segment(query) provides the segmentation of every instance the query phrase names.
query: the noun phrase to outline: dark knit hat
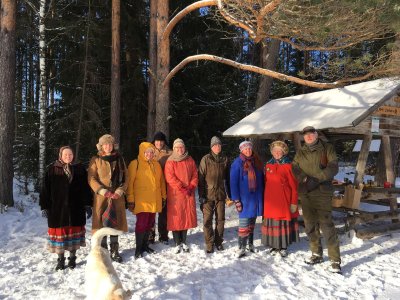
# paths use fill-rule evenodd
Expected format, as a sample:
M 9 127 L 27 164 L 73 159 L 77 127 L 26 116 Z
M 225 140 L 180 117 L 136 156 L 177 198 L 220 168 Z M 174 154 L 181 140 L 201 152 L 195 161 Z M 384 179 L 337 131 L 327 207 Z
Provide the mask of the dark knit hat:
M 163 132 L 159 131 L 160 132 L 156 132 L 153 139 L 153 144 L 154 142 L 154 141 L 158 140 L 160 141 L 164 141 L 166 144 L 167 140 L 166 142 L 166 136 Z
M 215 145 L 217 144 L 222 145 L 222 143 L 220 139 L 216 136 L 214 136 L 211 138 L 210 147 L 211 148 Z
M 316 129 L 312 126 L 305 126 L 307 127 L 303 128 L 302 133 L 303 135 L 307 133 L 315 133 L 316 131 Z

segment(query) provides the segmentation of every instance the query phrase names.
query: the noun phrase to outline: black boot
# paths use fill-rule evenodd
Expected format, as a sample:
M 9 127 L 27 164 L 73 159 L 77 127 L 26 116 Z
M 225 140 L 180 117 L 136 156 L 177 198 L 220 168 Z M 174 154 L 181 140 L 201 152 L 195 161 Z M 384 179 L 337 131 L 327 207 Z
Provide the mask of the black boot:
M 246 251 L 247 237 L 241 237 L 239 236 L 238 240 L 239 248 L 237 252 L 237 258 L 241 258 L 245 256 L 246 255 Z
M 72 251 L 71 250 L 70 255 L 68 259 L 68 268 L 73 269 L 76 267 L 76 251 Z
M 110 256 L 112 260 L 116 262 L 121 263 L 123 260 L 119 253 L 119 244 L 118 242 L 114 242 L 110 244 Z
M 58 257 L 57 261 L 57 265 L 55 269 L 57 272 L 57 270 L 61 270 L 65 269 L 65 259 L 64 254 L 59 254 Z
M 142 249 L 144 240 L 144 233 L 135 233 L 136 239 L 135 260 L 141 257 L 143 257 L 143 253 Z
M 151 233 L 150 231 L 146 231 L 144 234 L 144 238 L 142 247 L 142 251 L 145 252 L 149 252 L 147 253 L 151 254 L 155 253 L 155 250 L 149 247 L 149 237 Z
M 248 250 L 253 253 L 255 252 L 254 244 L 253 243 L 254 238 L 254 234 L 253 232 L 249 234 L 248 239 Z

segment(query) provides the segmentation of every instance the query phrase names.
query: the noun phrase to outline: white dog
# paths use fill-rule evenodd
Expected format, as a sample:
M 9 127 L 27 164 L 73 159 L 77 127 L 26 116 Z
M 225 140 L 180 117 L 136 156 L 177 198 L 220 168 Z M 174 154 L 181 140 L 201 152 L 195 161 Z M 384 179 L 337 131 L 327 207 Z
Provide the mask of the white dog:
M 99 230 L 92 236 L 91 249 L 87 258 L 85 280 L 87 299 L 100 300 L 112 300 L 120 299 L 124 300 L 130 297 L 130 292 L 124 291 L 120 280 L 112 264 L 109 252 L 105 249 L 101 247 L 101 242 L 103 237 L 109 235 L 119 235 L 123 232 L 115 229 L 104 227 Z

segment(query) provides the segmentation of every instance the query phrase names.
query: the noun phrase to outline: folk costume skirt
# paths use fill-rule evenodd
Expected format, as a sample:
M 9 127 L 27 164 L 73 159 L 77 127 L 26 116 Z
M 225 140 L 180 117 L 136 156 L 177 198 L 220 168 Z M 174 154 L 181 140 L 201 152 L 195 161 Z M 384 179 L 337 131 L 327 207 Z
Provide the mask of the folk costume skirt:
M 291 243 L 299 241 L 299 228 L 298 224 L 297 219 L 292 219 L 291 221 L 283 220 L 276 220 L 267 218 L 262 221 L 262 236 L 261 240 L 262 244 L 268 247 L 279 249 L 286 249 Z
M 52 253 L 62 254 L 66 251 L 73 251 L 86 246 L 85 237 L 85 226 L 65 226 L 67 227 L 53 228 L 48 228 L 48 234 L 47 249 Z

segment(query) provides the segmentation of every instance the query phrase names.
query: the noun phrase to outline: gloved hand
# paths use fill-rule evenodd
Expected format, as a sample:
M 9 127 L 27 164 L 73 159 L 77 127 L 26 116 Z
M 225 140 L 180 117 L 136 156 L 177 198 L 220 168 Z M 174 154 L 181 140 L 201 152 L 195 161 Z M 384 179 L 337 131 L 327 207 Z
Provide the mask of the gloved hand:
M 85 218 L 90 219 L 92 215 L 92 208 L 89 206 L 85 206 L 85 209 L 87 217 Z
M 234 204 L 234 200 L 233 202 L 230 198 L 226 198 L 225 203 L 227 207 L 229 207 L 233 205 Z
M 162 199 L 162 208 L 164 209 L 166 205 L 166 199 Z
M 120 198 L 120 195 L 117 193 L 111 193 L 113 194 L 109 197 L 115 200 Z
M 319 187 L 319 180 L 316 178 L 311 176 L 307 176 L 305 180 L 305 184 L 306 186 L 307 192 L 310 192 L 314 190 Z
M 135 206 L 135 202 L 128 202 L 127 207 L 128 205 L 128 210 L 132 212 L 133 214 Z
M 199 199 L 199 203 L 200 205 L 199 206 L 201 211 L 203 211 L 204 205 L 204 204 L 207 200 L 205 198 L 201 197 Z
M 104 195 L 105 198 L 111 198 L 113 194 L 113 193 L 109 191 L 107 191 Z
M 297 211 L 297 207 L 299 207 L 295 204 L 291 204 L 290 207 L 290 211 L 292 214 L 296 212 Z
M 242 204 L 240 200 L 236 200 L 234 201 L 236 209 L 238 213 L 242 212 L 243 209 Z
M 42 217 L 44 218 L 48 218 L 48 211 L 49 210 L 45 209 L 43 210 L 42 211 Z

